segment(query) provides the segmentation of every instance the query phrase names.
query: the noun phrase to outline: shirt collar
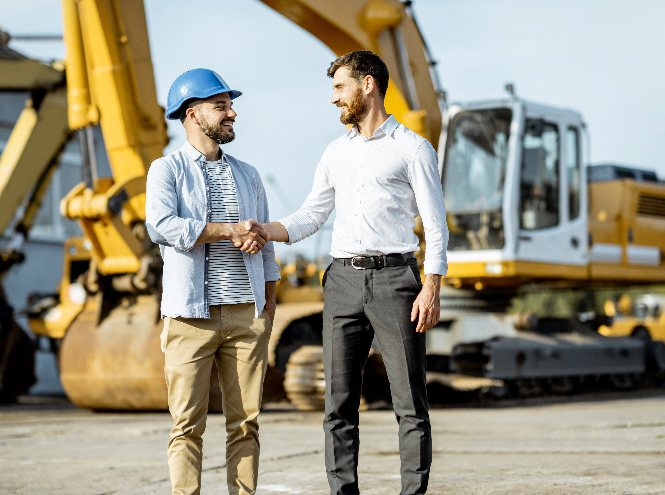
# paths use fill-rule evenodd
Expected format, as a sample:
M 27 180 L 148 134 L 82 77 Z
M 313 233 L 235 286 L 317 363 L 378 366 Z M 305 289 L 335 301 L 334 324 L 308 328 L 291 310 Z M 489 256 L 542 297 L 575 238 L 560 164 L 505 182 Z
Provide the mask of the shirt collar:
M 203 162 L 204 163 L 207 161 L 205 156 L 199 151 L 187 140 L 184 145 L 181 147 L 181 151 L 187 155 L 192 160 L 197 163 Z M 220 147 L 221 155 L 220 160 L 225 161 L 225 155 L 222 149 Z
M 383 124 L 376 129 L 372 137 L 378 137 L 379 134 L 383 134 L 387 136 L 392 136 L 394 131 L 399 124 L 393 115 L 394 114 L 389 114 L 389 116 Z M 360 133 L 358 132 L 357 125 L 353 125 L 346 133 L 347 138 L 350 139 L 356 136 L 360 136 Z
M 395 118 L 393 114 L 390 114 L 387 120 L 381 125 L 379 129 L 381 129 L 385 135 L 392 137 L 395 130 L 399 124 L 399 123 Z

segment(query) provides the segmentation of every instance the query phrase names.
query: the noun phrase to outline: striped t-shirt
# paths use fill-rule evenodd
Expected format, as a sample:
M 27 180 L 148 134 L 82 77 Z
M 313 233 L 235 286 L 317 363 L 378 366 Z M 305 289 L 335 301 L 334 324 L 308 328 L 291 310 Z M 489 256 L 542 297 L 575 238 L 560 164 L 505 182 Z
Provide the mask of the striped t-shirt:
M 242 252 L 230 240 L 218 241 L 210 244 L 209 250 L 208 281 L 208 305 L 248 303 L 255 303 Z M 206 162 L 206 169 L 210 189 L 211 211 L 210 221 L 214 223 L 239 223 L 239 208 L 234 180 L 228 163 L 223 159 L 213 162 Z

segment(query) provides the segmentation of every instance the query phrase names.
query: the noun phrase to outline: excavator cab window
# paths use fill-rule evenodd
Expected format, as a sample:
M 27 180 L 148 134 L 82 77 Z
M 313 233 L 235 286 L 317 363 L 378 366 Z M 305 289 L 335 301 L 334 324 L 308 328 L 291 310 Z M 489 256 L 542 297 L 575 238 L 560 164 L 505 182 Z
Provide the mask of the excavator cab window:
M 545 122 L 540 119 L 529 119 L 526 123 L 522 146 L 520 217 L 521 226 L 522 230 L 537 230 L 553 227 L 559 224 L 559 133 L 556 125 Z
M 461 112 L 455 116 L 450 125 L 442 177 L 445 204 L 448 216 L 450 234 L 448 250 L 470 250 L 501 249 L 504 244 L 502 206 L 512 111 L 504 108 Z
M 565 151 L 565 158 L 568 189 L 568 201 L 569 219 L 572 220 L 578 218 L 580 213 L 580 196 L 581 174 L 581 163 L 579 149 L 578 129 L 574 127 L 569 127 L 566 132 Z

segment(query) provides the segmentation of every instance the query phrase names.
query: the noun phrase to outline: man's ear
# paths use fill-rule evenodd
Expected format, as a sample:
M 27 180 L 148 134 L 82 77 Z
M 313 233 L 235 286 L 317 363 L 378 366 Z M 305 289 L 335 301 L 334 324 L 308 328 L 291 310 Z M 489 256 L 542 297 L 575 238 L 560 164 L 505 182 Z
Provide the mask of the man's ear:
M 200 124 L 199 123 L 194 107 L 189 107 L 186 111 L 187 119 L 192 119 L 193 123 L 198 124 Z
M 370 75 L 367 75 L 363 80 L 362 88 L 365 94 L 369 95 L 376 86 L 374 78 Z

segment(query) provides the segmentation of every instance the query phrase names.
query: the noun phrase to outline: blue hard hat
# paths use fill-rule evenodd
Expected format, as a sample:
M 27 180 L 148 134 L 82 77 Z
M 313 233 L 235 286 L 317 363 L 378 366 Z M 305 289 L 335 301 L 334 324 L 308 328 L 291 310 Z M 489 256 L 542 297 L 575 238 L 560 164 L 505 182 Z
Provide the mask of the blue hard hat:
M 200 68 L 187 71 L 179 76 L 173 83 L 170 88 L 167 99 L 167 105 L 166 118 L 172 120 L 179 119 L 180 109 L 187 100 L 194 99 L 204 99 L 216 94 L 225 93 L 229 93 L 229 98 L 234 99 L 243 94 L 239 91 L 231 90 L 221 76 L 212 70 Z

